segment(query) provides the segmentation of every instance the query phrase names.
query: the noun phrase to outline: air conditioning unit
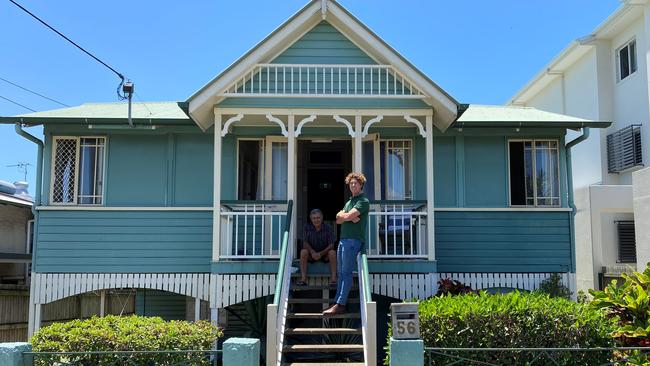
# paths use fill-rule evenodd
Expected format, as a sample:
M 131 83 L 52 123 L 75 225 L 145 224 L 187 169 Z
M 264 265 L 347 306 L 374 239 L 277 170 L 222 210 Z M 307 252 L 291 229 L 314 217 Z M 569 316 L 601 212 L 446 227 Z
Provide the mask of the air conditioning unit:
M 610 277 L 621 277 L 622 273 L 630 274 L 636 270 L 636 264 L 631 263 L 627 264 L 624 264 L 605 266 L 602 267 L 602 272 L 603 276 Z

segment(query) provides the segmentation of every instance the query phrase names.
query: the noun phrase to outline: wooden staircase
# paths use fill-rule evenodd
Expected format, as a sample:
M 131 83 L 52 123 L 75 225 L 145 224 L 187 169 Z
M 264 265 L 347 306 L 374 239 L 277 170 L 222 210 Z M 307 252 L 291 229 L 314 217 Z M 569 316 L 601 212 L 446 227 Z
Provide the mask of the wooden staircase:
M 299 286 L 295 285 L 296 276 L 292 280 L 288 301 L 287 326 L 284 333 L 285 340 L 282 352 L 283 365 L 292 366 L 326 366 L 343 365 L 364 366 L 364 349 L 360 316 L 358 286 L 353 287 L 349 297 L 346 314 L 329 317 L 323 317 L 322 312 L 332 302 L 336 292 L 335 286 L 330 286 L 327 282 L 328 278 L 319 278 L 311 277 L 309 286 Z

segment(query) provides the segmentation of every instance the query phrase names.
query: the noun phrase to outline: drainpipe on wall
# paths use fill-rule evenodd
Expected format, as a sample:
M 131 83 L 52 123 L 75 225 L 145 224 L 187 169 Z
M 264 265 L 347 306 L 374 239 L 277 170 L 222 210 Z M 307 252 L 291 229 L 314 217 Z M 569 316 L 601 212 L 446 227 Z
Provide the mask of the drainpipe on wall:
M 570 222 L 570 233 L 572 245 L 571 252 L 571 258 L 574 271 L 576 270 L 575 235 L 575 217 L 577 213 L 577 209 L 574 202 L 574 193 L 573 191 L 571 150 L 574 146 L 588 138 L 590 131 L 588 127 L 582 127 L 582 135 L 576 138 L 565 145 L 566 149 L 567 182 L 568 205 L 571 209 L 572 216 Z
M 41 140 L 23 130 L 20 123 L 15 123 L 15 129 L 16 133 L 26 139 L 36 144 L 38 148 L 37 157 L 37 167 L 35 189 L 35 198 L 32 207 L 32 211 L 34 218 L 34 231 L 33 233 L 35 239 L 38 235 L 38 212 L 36 208 L 41 205 L 42 175 L 43 163 L 42 165 L 44 144 Z M 32 258 L 37 249 L 37 240 L 33 240 L 34 246 L 32 252 Z M 32 259 L 32 271 L 32 272 L 36 272 L 36 265 Z
M 41 190 L 42 172 L 42 168 L 43 150 L 44 146 L 43 142 L 34 136 L 23 130 L 20 123 L 15 123 L 15 130 L 17 134 L 34 143 L 38 145 L 37 162 L 37 173 L 35 187 L 35 198 L 34 203 L 32 207 L 32 212 L 36 215 L 36 207 L 41 205 Z

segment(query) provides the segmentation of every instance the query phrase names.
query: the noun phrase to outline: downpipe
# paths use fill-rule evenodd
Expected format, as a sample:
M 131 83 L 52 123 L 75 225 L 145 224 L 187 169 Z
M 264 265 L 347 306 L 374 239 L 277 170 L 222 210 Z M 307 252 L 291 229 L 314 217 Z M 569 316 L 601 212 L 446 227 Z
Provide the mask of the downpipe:
M 15 132 L 24 138 L 36 144 L 38 149 L 37 152 L 37 166 L 35 188 L 35 195 L 34 202 L 32 206 L 32 212 L 34 219 L 34 231 L 33 233 L 34 237 L 32 255 L 32 272 L 36 272 L 36 265 L 33 260 L 37 247 L 38 242 L 36 239 L 38 236 L 38 226 L 39 214 L 37 207 L 42 205 L 42 198 L 41 194 L 42 188 L 43 153 L 44 147 L 44 142 L 22 129 L 22 125 L 19 123 L 15 123 Z
M 575 222 L 575 217 L 577 213 L 577 208 L 574 201 L 574 199 L 572 165 L 572 156 L 571 152 L 573 147 L 579 143 L 585 140 L 589 137 L 590 133 L 589 127 L 582 127 L 582 134 L 565 145 L 566 151 L 567 186 L 567 200 L 568 204 L 571 209 L 570 231 L 571 247 L 571 261 L 574 272 L 576 269 L 576 253 Z

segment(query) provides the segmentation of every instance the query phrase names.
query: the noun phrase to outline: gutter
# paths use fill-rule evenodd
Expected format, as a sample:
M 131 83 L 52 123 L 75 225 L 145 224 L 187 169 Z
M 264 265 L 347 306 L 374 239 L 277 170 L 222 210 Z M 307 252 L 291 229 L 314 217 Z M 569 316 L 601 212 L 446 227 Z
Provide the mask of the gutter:
M 570 231 L 571 251 L 571 257 L 573 270 L 575 271 L 576 266 L 575 239 L 575 217 L 577 213 L 577 209 L 574 202 L 573 181 L 571 153 L 572 148 L 579 143 L 585 140 L 589 137 L 590 133 L 589 127 L 582 127 L 582 135 L 576 138 L 565 145 L 566 151 L 567 186 L 568 204 L 571 209 Z

